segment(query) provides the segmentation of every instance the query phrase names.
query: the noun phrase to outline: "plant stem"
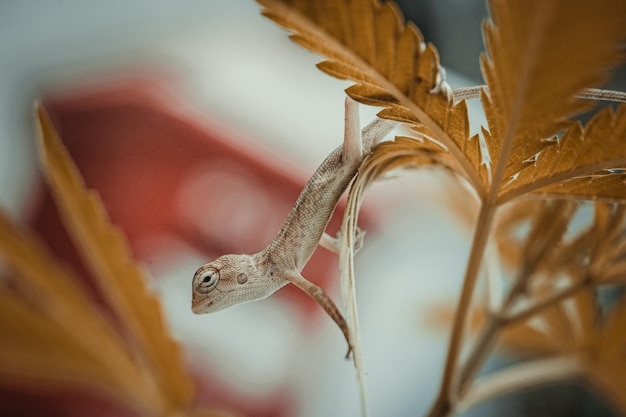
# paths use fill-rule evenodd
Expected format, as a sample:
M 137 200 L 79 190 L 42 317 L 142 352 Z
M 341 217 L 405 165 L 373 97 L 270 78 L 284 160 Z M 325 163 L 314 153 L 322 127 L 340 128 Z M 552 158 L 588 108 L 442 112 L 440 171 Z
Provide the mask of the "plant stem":
M 488 192 L 483 199 L 477 223 L 458 305 L 454 319 L 450 343 L 439 393 L 429 415 L 431 417 L 446 416 L 454 410 L 458 394 L 458 382 L 457 364 L 461 348 L 466 321 L 479 271 L 486 248 L 492 225 L 498 206 L 497 201 L 498 195 L 504 176 L 509 156 L 512 150 L 517 126 L 519 119 L 521 100 L 513 99 L 514 105 L 510 112 L 511 118 L 502 137 L 502 144 L 496 162 Z M 522 94 L 528 81 L 526 76 L 519 83 L 517 95 Z
M 459 301 L 453 324 L 451 338 L 438 397 L 429 413 L 429 417 L 437 417 L 449 415 L 453 410 L 452 388 L 455 383 L 455 375 L 464 333 L 465 324 L 479 270 L 489 235 L 495 211 L 495 204 L 483 204 L 481 209 L 476 227 Z
M 465 365 L 462 369 L 460 375 L 460 387 L 459 394 L 462 398 L 470 385 L 469 381 L 472 381 L 475 376 L 490 353 L 498 335 L 505 321 L 498 315 L 491 318 L 488 323 L 486 328 L 482 333 L 474 347 Z
M 507 322 L 502 313 L 506 314 L 516 300 L 519 294 L 523 293 L 528 276 L 527 270 L 523 269 L 516 280 L 516 284 L 510 289 L 503 303 L 500 314 L 491 316 L 486 327 L 472 351 L 467 361 L 460 374 L 459 387 L 459 395 L 462 396 L 466 390 L 469 381 L 473 379 L 489 354 L 494 343 L 496 337 L 501 329 Z
M 588 88 L 582 90 L 576 97 L 584 99 L 615 102 L 626 102 L 626 93 L 621 91 L 592 88 Z M 485 88 L 488 92 L 488 87 L 485 85 L 478 85 L 480 86 L 464 87 L 454 89 L 453 93 L 455 101 L 477 99 L 480 97 L 480 89 Z

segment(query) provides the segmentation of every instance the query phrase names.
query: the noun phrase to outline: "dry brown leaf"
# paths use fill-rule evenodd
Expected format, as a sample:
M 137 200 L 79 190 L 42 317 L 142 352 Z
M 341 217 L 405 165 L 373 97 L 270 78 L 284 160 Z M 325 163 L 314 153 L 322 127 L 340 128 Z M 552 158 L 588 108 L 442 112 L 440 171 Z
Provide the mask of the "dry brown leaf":
M 398 7 L 392 2 L 381 3 L 374 0 L 333 1 L 313 2 L 302 0 L 257 0 L 264 7 L 263 14 L 292 32 L 290 36 L 295 42 L 312 51 L 325 56 L 328 60 L 318 64 L 320 69 L 334 77 L 351 80 L 357 83 L 345 91 L 360 103 L 385 107 L 379 114 L 380 117 L 411 123 L 423 136 L 435 138 L 445 146 L 456 159 L 462 173 L 480 195 L 485 188 L 488 178 L 483 166 L 479 143 L 469 138 L 469 123 L 466 104 L 462 101 L 455 105 L 449 87 L 444 80 L 444 74 L 439 64 L 438 54 L 433 45 L 424 43 L 422 35 L 414 24 L 405 22 Z
M 141 368 L 121 350 L 121 345 L 116 345 L 107 337 L 93 333 L 78 333 L 79 329 L 70 327 L 88 319 L 77 319 L 61 323 L 33 309 L 31 303 L 0 291 L 0 311 L 5 318 L 0 323 L 0 333 L 3 339 L 0 350 L 2 369 L 0 373 L 0 384 L 13 389 L 22 387 L 27 391 L 70 389 L 76 389 L 81 392 L 92 392 L 99 396 L 108 397 L 141 415 L 162 415 L 164 408 L 160 395 L 145 379 Z M 103 342 L 104 346 L 95 346 L 99 342 Z M 91 339 L 88 343 L 83 339 Z
M 16 386 L 22 385 L 57 388 L 61 385 L 83 388 L 90 387 L 110 396 L 141 413 L 157 414 L 163 407 L 160 393 L 156 392 L 153 385 L 146 382 L 143 370 L 125 348 L 123 339 L 119 336 L 92 302 L 72 272 L 58 263 L 37 238 L 19 229 L 0 212 L 0 252 L 3 258 L 19 278 L 11 280 L 14 291 L 5 286 L 0 286 L 0 315 L 6 319 L 0 321 L 0 332 L 3 342 L 0 346 L 0 383 Z
M 523 281 L 527 280 L 532 274 L 542 269 L 545 264 L 550 262 L 550 257 L 553 251 L 561 245 L 569 224 L 576 210 L 577 206 L 575 202 L 564 200 L 545 200 L 541 202 L 540 209 L 529 213 L 531 217 L 531 227 L 521 249 L 521 261 L 518 267 L 520 276 L 516 279 Z
M 594 206 L 594 222 L 590 232 L 591 235 L 588 253 L 589 273 L 591 279 L 599 283 L 612 281 L 616 278 L 624 282 L 625 277 L 619 273 L 624 265 L 625 258 L 626 238 L 626 206 L 613 204 L 596 203 Z M 583 252 L 583 256 L 587 255 Z
M 431 416 L 450 415 L 465 380 L 475 373 L 459 366 L 464 325 L 470 314 L 474 286 L 481 272 L 481 264 L 500 206 L 526 194 L 548 194 L 575 201 L 582 199 L 625 199 L 624 105 L 615 112 L 601 111 L 584 130 L 570 118 L 593 105 L 577 97 L 583 90 L 600 85 L 608 76 L 608 70 L 624 58 L 620 43 L 626 39 L 626 3 L 621 0 L 573 3 L 565 0 L 490 1 L 492 19 L 484 27 L 487 54 L 482 57 L 483 71 L 488 87 L 480 92 L 488 124 L 480 136 L 470 138 L 466 104 L 463 100 L 455 105 L 443 78 L 435 48 L 424 44 L 420 32 L 411 24 L 405 24 L 394 3 L 369 0 L 311 2 L 303 0 L 258 0 L 265 7 L 264 14 L 292 32 L 293 41 L 328 58 L 318 66 L 332 76 L 357 82 L 346 92 L 359 102 L 384 107 L 379 116 L 408 124 L 424 142 L 404 137 L 378 147 L 362 166 L 351 189 L 342 227 L 341 280 L 350 324 L 357 333 L 354 268 L 352 248 L 359 208 L 367 185 L 385 173 L 408 166 L 443 166 L 467 180 L 482 202 L 476 226 L 439 395 L 431 411 Z M 626 271 L 626 247 L 621 234 L 612 234 L 598 222 L 568 241 L 564 239 L 577 204 L 573 202 L 531 203 L 526 200 L 513 209 L 496 235 L 508 235 L 506 243 L 499 242 L 514 273 L 512 301 L 523 298 L 542 311 L 527 310 L 542 326 L 541 330 L 523 322 L 507 325 L 501 339 L 560 352 L 586 352 L 597 334 L 594 288 L 588 288 L 585 278 L 602 264 L 611 269 L 611 278 Z M 559 274 L 569 277 L 572 287 L 560 293 L 553 286 Z M 480 363 L 484 357 L 481 352 L 467 360 L 471 367 Z M 510 304 L 495 318 L 506 323 Z M 531 227 L 524 239 L 517 236 L 524 225 Z M 601 236 L 616 247 L 601 246 Z M 354 359 L 361 358 L 357 347 Z
M 539 356 L 562 353 L 562 344 L 551 337 L 550 333 L 528 322 L 513 324 L 504 328 L 498 336 L 498 345 L 507 352 L 520 356 Z M 454 310 L 450 307 L 454 300 L 446 300 L 432 305 L 420 308 L 420 323 L 424 323 L 428 328 L 438 332 L 449 328 L 454 316 Z M 490 316 L 490 312 L 483 308 L 476 308 L 471 313 L 467 323 L 470 334 L 477 336 L 485 326 Z
M 545 272 L 549 275 L 556 275 L 564 273 L 573 278 L 574 282 L 585 280 L 590 280 L 596 285 L 624 282 L 625 278 L 623 274 L 626 260 L 626 232 L 625 228 L 626 208 L 623 204 L 597 202 L 593 204 L 594 212 L 594 218 L 590 225 L 573 236 L 564 244 L 551 250 L 550 263 L 546 265 Z
M 605 0 L 597 2 L 570 2 L 565 0 L 513 2 L 494 0 L 489 3 L 493 21 L 484 26 L 487 54 L 481 60 L 484 76 L 489 88 L 490 101 L 484 102 L 487 115 L 491 114 L 490 129 L 492 135 L 498 132 L 501 152 L 491 157 L 496 163 L 493 174 L 498 178 L 513 177 L 532 155 L 513 150 L 517 146 L 527 147 L 532 143 L 539 143 L 567 129 L 571 125 L 567 118 L 589 108 L 590 103 L 574 97 L 585 88 L 599 85 L 608 79 L 608 68 L 618 63 L 623 57 L 619 49 L 620 42 L 626 37 L 626 27 L 623 23 L 626 16 L 626 3 L 620 0 Z M 584 22 L 586 30 L 580 31 L 579 22 Z
M 538 199 L 531 199 L 527 198 L 504 206 L 500 208 L 494 227 L 494 237 L 497 242 L 500 262 L 507 267 L 517 268 L 521 263 L 523 236 L 523 231 L 527 228 L 532 215 L 540 209 L 542 200 Z
M 6 286 L 0 287 L 0 315 L 11 320 L 1 320 L 0 325 L 3 342 L 0 346 L 0 379 L 13 384 L 20 383 L 48 384 L 71 383 L 75 386 L 97 386 L 128 404 L 146 411 L 158 409 L 161 403 L 160 395 L 143 382 L 143 372 L 124 348 L 123 341 L 90 300 L 72 272 L 58 263 L 36 237 L 20 230 L 0 212 L 0 252 L 5 261 L 20 278 L 12 281 L 18 292 L 10 291 Z
M 512 281 L 510 288 L 511 294 L 504 297 L 509 302 L 498 311 L 486 316 L 486 323 L 479 328 L 489 329 L 496 325 L 495 332 L 503 348 L 522 355 L 576 357 L 585 365 L 580 370 L 581 376 L 597 384 L 613 384 L 610 390 L 617 390 L 617 381 L 621 381 L 616 372 L 601 367 L 600 362 L 607 361 L 607 353 L 599 346 L 600 336 L 605 330 L 598 314 L 599 304 L 595 286 L 601 284 L 603 275 L 599 272 L 614 262 L 622 262 L 611 250 L 612 245 L 623 248 L 625 208 L 614 204 L 596 203 L 594 220 L 586 227 L 577 226 L 572 230 L 568 230 L 578 202 L 538 199 L 509 206 L 499 221 L 496 236 L 506 244 L 501 243 L 500 247 L 514 247 L 513 256 L 509 256 L 510 269 L 518 274 Z M 467 362 L 468 366 L 480 363 L 480 354 L 474 349 Z M 625 358 L 616 356 L 611 360 L 618 362 L 614 369 L 621 369 Z M 463 374 L 464 380 L 474 374 L 465 367 Z M 550 380 L 549 375 L 536 375 L 541 380 Z M 530 362 L 526 361 L 519 366 L 521 370 Z M 505 371 L 510 374 L 515 368 L 510 368 Z M 519 388 L 525 383 L 518 380 Z M 626 352 L 622 350 L 620 354 L 624 356 Z M 516 309 L 506 306 L 521 307 Z M 499 322 L 504 323 L 497 328 Z
M 177 410 L 189 403 L 192 392 L 192 385 L 182 361 L 182 355 L 179 347 L 169 333 L 158 301 L 147 288 L 145 276 L 132 260 L 128 246 L 119 230 L 111 224 L 97 195 L 87 190 L 78 170 L 63 147 L 46 111 L 39 105 L 37 109 L 37 119 L 40 132 L 40 147 L 44 171 L 63 222 L 77 249 L 95 277 L 99 280 L 100 288 L 125 329 L 125 335 L 130 341 L 129 350 L 137 352 L 157 385 L 164 407 L 170 410 Z
M 468 313 L 495 215 L 501 202 L 498 198 L 501 188 L 514 181 L 519 171 L 530 164 L 533 154 L 524 155 L 531 150 L 535 153 L 554 136 L 567 129 L 573 123 L 567 118 L 586 109 L 590 106 L 575 97 L 583 89 L 597 85 L 608 78 L 608 67 L 617 64 L 622 57 L 618 45 L 626 36 L 626 28 L 623 24 L 626 13 L 626 4 L 618 1 L 588 4 L 554 1 L 509 2 L 494 0 L 490 3 L 492 19 L 484 28 L 487 54 L 482 57 L 483 71 L 490 93 L 482 92 L 483 104 L 489 124 L 489 132 L 483 137 L 493 165 L 488 192 L 484 195 L 464 280 L 445 366 L 441 390 L 430 415 L 446 414 L 454 402 L 456 374 L 461 373 L 461 387 L 475 374 L 476 367 L 486 355 L 476 350 L 467 361 L 467 366 L 461 371 L 458 365 L 463 340 L 464 324 Z M 522 258 L 521 267 L 533 270 L 544 257 L 539 251 L 547 245 L 536 245 L 532 240 L 531 251 L 526 251 L 523 257 L 531 256 L 527 265 Z M 512 287 L 511 297 L 515 299 L 517 291 L 525 287 L 530 274 L 523 270 Z M 563 315 L 555 311 L 546 317 L 550 324 L 563 323 Z M 587 32 L 583 35 L 575 22 L 584 22 L 591 26 L 592 37 Z M 579 47 L 586 42 L 603 44 L 598 50 L 590 51 Z M 489 343 L 478 343 L 479 350 Z
M 623 298 L 615 307 L 605 324 L 601 327 L 596 315 L 597 302 L 593 291 L 581 291 L 573 298 L 574 308 L 557 321 L 548 320 L 542 334 L 545 339 L 542 346 L 536 343 L 529 346 L 527 336 L 532 326 L 527 322 L 503 332 L 514 337 L 506 339 L 506 347 L 514 351 L 519 349 L 539 356 L 559 354 L 566 356 L 571 353 L 577 354 L 586 365 L 582 369 L 581 377 L 598 387 L 598 393 L 603 396 L 621 413 L 626 412 L 626 336 L 624 330 L 626 326 L 626 305 Z M 571 329 L 576 329 L 577 334 L 574 340 L 564 337 L 561 330 L 564 324 Z M 540 313 L 540 318 L 544 319 L 546 315 L 557 309 L 563 310 L 561 306 L 554 306 Z M 543 349 L 534 350 L 538 347 Z M 527 351 L 529 347 L 533 350 Z
M 561 345 L 555 342 L 548 332 L 527 323 L 521 323 L 504 328 L 500 334 L 498 340 L 500 346 L 505 350 L 521 356 L 540 356 L 561 353 Z
M 600 324 L 600 320 L 598 312 L 599 307 L 595 289 L 591 289 L 586 291 L 580 291 L 570 299 L 572 311 L 572 316 L 576 317 L 573 321 L 574 333 L 576 340 L 576 345 L 581 347 L 583 351 L 589 350 L 596 341 Z
M 500 201 L 505 202 L 519 195 L 531 192 L 589 198 L 625 200 L 626 196 L 626 176 L 622 168 L 626 167 L 626 105 L 621 105 L 615 112 L 609 107 L 604 108 L 590 121 L 584 129 L 578 124 L 572 125 L 559 141 L 546 142 L 543 149 L 537 155 L 533 162 L 519 172 L 513 181 L 509 182 L 501 191 Z

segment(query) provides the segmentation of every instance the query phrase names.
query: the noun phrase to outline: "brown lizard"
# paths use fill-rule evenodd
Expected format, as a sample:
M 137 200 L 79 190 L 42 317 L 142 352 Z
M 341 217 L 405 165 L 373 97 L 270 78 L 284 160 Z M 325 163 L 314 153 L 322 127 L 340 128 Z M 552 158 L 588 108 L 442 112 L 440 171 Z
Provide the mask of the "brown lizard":
M 266 248 L 255 254 L 228 254 L 201 266 L 195 273 L 192 283 L 192 311 L 197 314 L 214 312 L 241 303 L 265 298 L 288 283 L 292 283 L 316 300 L 341 329 L 348 343 L 348 358 L 351 348 L 347 323 L 331 298 L 318 286 L 304 278 L 300 273 L 319 244 L 338 253 L 337 239 L 325 235 L 324 231 L 340 198 L 352 180 L 366 155 L 370 153 L 371 147 L 390 131 L 396 123 L 388 120 L 376 119 L 360 132 L 357 103 L 347 97 L 345 107 L 345 127 L 343 144 L 332 152 L 317 169 L 302 191 L 280 232 Z

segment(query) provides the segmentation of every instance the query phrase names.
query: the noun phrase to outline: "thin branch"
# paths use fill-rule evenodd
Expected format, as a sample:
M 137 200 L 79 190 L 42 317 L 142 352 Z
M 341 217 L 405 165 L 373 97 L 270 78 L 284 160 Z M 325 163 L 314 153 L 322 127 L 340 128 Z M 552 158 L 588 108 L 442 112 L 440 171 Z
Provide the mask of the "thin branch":
M 579 95 L 577 97 L 585 99 L 602 101 L 619 102 L 626 103 L 626 93 L 621 91 L 613 90 L 609 90 L 590 88 L 586 89 Z
M 482 88 L 488 91 L 488 87 L 485 85 L 478 85 L 480 86 L 463 87 L 457 88 L 453 90 L 453 94 L 455 102 L 466 100 L 480 99 L 480 92 Z
M 490 353 L 495 342 L 497 336 L 508 321 L 502 314 L 492 314 L 486 326 L 472 350 L 466 362 L 461 370 L 459 380 L 459 392 L 462 394 L 475 376 L 483 363 Z M 523 269 L 520 273 L 515 285 L 510 289 L 500 310 L 504 312 L 508 311 L 517 299 L 519 295 L 523 293 L 525 288 L 525 284 L 530 274 L 527 273 L 528 269 Z
M 623 92 L 615 90 L 610 90 L 591 88 L 583 90 L 580 94 L 576 96 L 578 98 L 592 100 L 626 103 L 626 92 Z M 453 90 L 454 100 L 456 101 L 477 99 L 480 98 L 480 92 L 483 87 L 488 92 L 488 87 L 484 84 L 479 86 L 465 87 L 458 88 Z
M 490 232 L 494 214 L 495 204 L 488 207 L 483 203 L 476 227 L 460 297 L 454 319 L 450 343 L 446 359 L 439 395 L 429 413 L 430 417 L 449 415 L 453 408 L 452 389 L 456 383 L 458 359 L 463 340 L 465 324 L 479 270 Z
M 520 104 L 518 100 L 514 100 L 515 105 L 511 111 L 511 122 L 507 125 L 502 141 L 500 150 L 486 196 L 481 195 L 482 204 L 475 231 L 457 310 L 455 313 L 450 343 L 446 359 L 441 385 L 437 399 L 429 413 L 431 417 L 448 415 L 455 407 L 454 403 L 458 394 L 460 379 L 458 363 L 461 346 L 463 342 L 465 326 L 476 283 L 496 212 L 498 208 L 498 194 L 503 181 L 508 159 L 513 148 L 513 144 L 520 111 Z M 520 86 L 519 91 L 523 91 L 524 79 Z
M 492 317 L 471 352 L 462 370 L 460 379 L 461 389 L 461 393 L 472 388 L 470 382 L 475 376 L 489 354 L 497 336 L 504 328 L 513 324 L 524 321 L 543 310 L 564 300 L 572 296 L 590 284 L 591 280 L 583 280 L 555 294 L 527 308 L 521 312 L 513 315 L 496 315 Z M 512 301 L 504 306 L 502 310 L 506 311 L 512 303 Z M 511 301 L 516 297 L 509 297 Z
M 569 286 L 565 289 L 555 293 L 548 297 L 517 313 L 506 316 L 503 320 L 503 327 L 519 322 L 523 322 L 539 312 L 568 298 L 574 295 L 579 291 L 591 285 L 592 280 L 582 280 Z

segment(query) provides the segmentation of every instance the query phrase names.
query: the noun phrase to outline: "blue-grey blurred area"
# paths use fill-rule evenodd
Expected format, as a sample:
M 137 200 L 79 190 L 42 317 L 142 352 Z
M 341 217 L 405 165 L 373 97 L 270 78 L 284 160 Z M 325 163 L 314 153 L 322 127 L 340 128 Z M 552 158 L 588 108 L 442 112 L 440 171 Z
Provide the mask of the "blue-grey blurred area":
M 116 1 L 104 2 L 69 0 L 50 1 L 44 0 L 25 1 L 5 0 L 0 3 L 0 202 L 14 212 L 19 211 L 32 185 L 34 169 L 31 113 L 34 99 L 50 88 L 64 84 L 73 85 L 82 81 L 93 80 L 132 65 L 148 65 L 156 58 L 149 56 L 159 51 L 159 46 L 179 34 L 183 27 L 203 25 L 219 12 L 221 2 L 193 0 L 177 2 L 159 1 Z
M 443 66 L 472 80 L 477 84 L 482 84 L 482 76 L 478 57 L 484 50 L 482 39 L 482 24 L 488 14 L 488 1 L 476 0 L 397 0 L 406 18 L 414 22 L 420 29 L 428 42 L 432 42 L 438 49 Z M 605 87 L 622 91 L 626 90 L 626 66 L 622 66 L 615 70 L 615 74 Z

